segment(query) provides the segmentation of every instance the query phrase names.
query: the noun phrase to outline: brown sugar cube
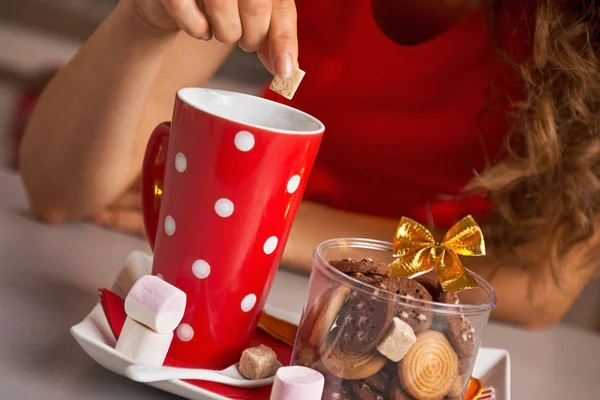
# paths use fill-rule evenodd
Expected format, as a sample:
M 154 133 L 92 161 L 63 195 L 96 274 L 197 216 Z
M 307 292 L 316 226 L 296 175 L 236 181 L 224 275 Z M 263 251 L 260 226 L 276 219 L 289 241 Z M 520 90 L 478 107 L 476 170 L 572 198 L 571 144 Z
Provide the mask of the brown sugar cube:
M 415 343 L 417 339 L 413 330 L 407 323 L 396 317 L 394 317 L 392 326 L 387 334 L 377 346 L 379 352 L 393 362 L 399 362 L 406 354 Z
M 275 352 L 270 348 L 262 344 L 256 347 L 250 348 L 243 351 L 239 364 L 239 370 L 242 375 L 248 379 L 254 380 L 267 378 L 275 374 L 279 366 Z
M 287 79 L 275 76 L 270 85 L 270 90 L 275 92 L 290 100 L 292 99 L 303 78 L 305 74 L 303 70 L 296 68 L 292 73 L 291 77 L 287 78 Z

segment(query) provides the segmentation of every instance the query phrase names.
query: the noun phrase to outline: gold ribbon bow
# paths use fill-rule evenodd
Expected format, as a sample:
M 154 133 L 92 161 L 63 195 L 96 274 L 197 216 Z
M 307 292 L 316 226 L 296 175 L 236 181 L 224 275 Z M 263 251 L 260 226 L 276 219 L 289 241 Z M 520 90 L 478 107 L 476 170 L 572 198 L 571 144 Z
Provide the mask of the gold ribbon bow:
M 435 268 L 438 279 L 444 290 L 456 292 L 467 289 L 478 287 L 478 283 L 466 270 L 457 255 L 470 256 L 480 256 L 485 255 L 485 245 L 482 231 L 474 219 L 470 215 L 465 217 L 448 230 L 441 243 L 437 242 L 429 230 L 414 220 L 404 217 L 400 220 L 394 240 L 394 256 L 398 257 L 390 265 L 394 276 L 410 277 L 416 273 L 429 271 Z

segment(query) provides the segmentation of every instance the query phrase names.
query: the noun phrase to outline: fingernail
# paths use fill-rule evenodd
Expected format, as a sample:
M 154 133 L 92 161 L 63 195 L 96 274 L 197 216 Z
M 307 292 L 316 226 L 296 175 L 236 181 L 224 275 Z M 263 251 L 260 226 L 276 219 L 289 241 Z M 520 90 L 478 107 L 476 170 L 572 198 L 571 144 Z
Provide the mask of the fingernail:
M 211 40 L 213 36 L 212 32 L 208 32 L 202 36 L 202 39 L 206 41 L 210 41 Z
M 282 78 L 290 78 L 292 74 L 292 70 L 293 66 L 291 57 L 289 56 L 286 56 L 278 58 L 277 69 L 277 74 Z

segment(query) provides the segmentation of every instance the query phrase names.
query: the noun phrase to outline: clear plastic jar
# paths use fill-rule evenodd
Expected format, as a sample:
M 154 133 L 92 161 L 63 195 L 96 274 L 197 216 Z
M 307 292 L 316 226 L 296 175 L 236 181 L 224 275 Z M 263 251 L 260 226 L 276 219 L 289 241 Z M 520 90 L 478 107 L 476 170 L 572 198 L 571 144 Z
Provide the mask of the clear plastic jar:
M 384 400 L 416 399 L 421 400 L 448 399 L 463 399 L 481 342 L 481 336 L 495 302 L 494 290 L 486 281 L 470 271 L 479 284 L 479 288 L 463 291 L 455 295 L 445 292 L 432 294 L 432 288 L 411 282 L 401 281 L 399 289 L 393 285 L 382 286 L 380 277 L 361 276 L 361 280 L 341 272 L 332 266 L 331 262 L 347 259 L 372 261 L 388 264 L 393 260 L 391 243 L 364 239 L 334 239 L 322 243 L 314 251 L 308 298 L 299 327 L 292 356 L 292 363 L 313 368 L 323 373 L 326 381 L 323 400 L 373 399 Z M 436 278 L 433 271 L 419 277 Z

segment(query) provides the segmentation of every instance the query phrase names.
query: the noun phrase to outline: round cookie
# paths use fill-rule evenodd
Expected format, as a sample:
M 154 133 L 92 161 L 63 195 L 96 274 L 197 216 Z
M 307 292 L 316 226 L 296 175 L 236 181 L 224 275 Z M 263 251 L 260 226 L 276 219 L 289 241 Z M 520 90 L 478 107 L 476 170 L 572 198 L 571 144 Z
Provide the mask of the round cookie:
M 443 291 L 439 296 L 438 298 L 439 302 L 447 304 L 454 304 L 458 305 L 461 304 L 459 298 L 456 293 L 449 291 Z
M 387 400 L 382 394 L 377 392 L 364 381 L 352 381 L 351 384 L 352 391 L 356 397 L 361 400 Z
M 445 318 L 447 323 L 446 330 L 446 334 L 448 337 L 458 355 L 462 358 L 471 358 L 475 351 L 475 331 L 468 317 L 462 314 L 456 315 L 449 315 Z M 441 302 L 448 304 L 460 304 L 458 296 L 452 292 L 442 292 L 439 298 Z
M 434 301 L 436 301 L 439 299 L 439 295 L 444 291 L 439 281 L 435 277 L 425 275 L 421 275 L 413 279 L 426 288 L 429 293 Z
M 391 303 L 376 298 L 371 296 L 353 291 L 350 295 L 340 311 L 336 323 L 340 331 L 339 344 L 341 348 L 348 352 L 363 353 L 371 351 L 381 340 L 391 325 L 393 317 L 394 310 Z
M 388 391 L 393 378 L 397 373 L 397 367 L 396 363 L 388 362 L 388 364 L 380 371 L 376 374 L 372 376 L 365 379 L 364 382 L 370 386 L 373 390 L 377 392 L 384 393 Z
M 458 376 L 458 357 L 445 335 L 435 331 L 427 331 L 418 335 L 416 342 L 398 364 L 398 373 L 402 387 L 409 395 L 420 400 L 439 400 L 450 392 Z
M 459 357 L 458 367 L 459 375 L 462 375 L 467 373 L 470 372 L 471 365 L 471 361 L 473 361 L 469 358 L 461 358 Z
M 431 302 L 433 300 L 426 288 L 416 281 L 408 278 L 400 277 L 388 277 L 376 286 L 389 292 L 413 298 L 418 300 Z M 410 307 L 411 301 L 407 300 L 405 305 L 398 303 L 394 303 L 395 315 L 412 327 L 415 333 L 427 331 L 431 327 L 432 321 L 432 312 L 429 310 L 420 310 L 415 307 Z
M 331 261 L 330 263 L 333 267 L 346 274 L 359 273 L 367 275 L 372 275 L 391 276 L 391 267 L 384 263 L 378 263 L 369 259 L 358 260 L 348 259 L 342 259 L 344 260 Z
M 361 353 L 347 352 L 339 346 L 339 332 L 338 328 L 334 328 L 329 334 L 320 349 L 321 357 L 320 363 L 325 370 L 325 373 L 334 375 L 340 378 L 348 380 L 359 380 L 368 378 L 376 374 L 384 368 L 388 360 L 376 351 L 365 353 Z M 314 369 L 321 370 L 318 367 Z
M 459 375 L 455 381 L 450 391 L 447 395 L 447 398 L 455 398 L 460 399 L 468 384 L 468 381 L 469 377 L 467 377 Z
M 312 330 L 308 339 L 308 342 L 311 347 L 317 347 L 322 344 L 326 337 L 338 314 L 350 292 L 350 289 L 345 286 L 341 285 L 331 291 L 333 292 L 328 296 L 317 317 Z
M 390 400 L 414 400 L 413 398 L 406 393 L 399 382 L 398 378 L 397 378 L 393 380 L 393 381 L 390 394 Z
M 300 338 L 304 343 L 309 341 L 315 326 L 325 307 L 329 302 L 333 293 L 335 293 L 336 288 L 333 287 L 328 289 L 319 295 L 310 308 L 303 319 L 301 325 L 302 329 L 300 333 Z M 320 343 L 316 343 L 317 345 Z
M 325 378 L 325 382 L 322 400 L 353 400 L 353 393 L 342 380 L 338 378 L 328 374 Z
M 366 284 L 373 285 L 382 282 L 385 278 L 385 276 L 372 274 L 368 275 L 359 272 L 348 274 L 359 281 Z

